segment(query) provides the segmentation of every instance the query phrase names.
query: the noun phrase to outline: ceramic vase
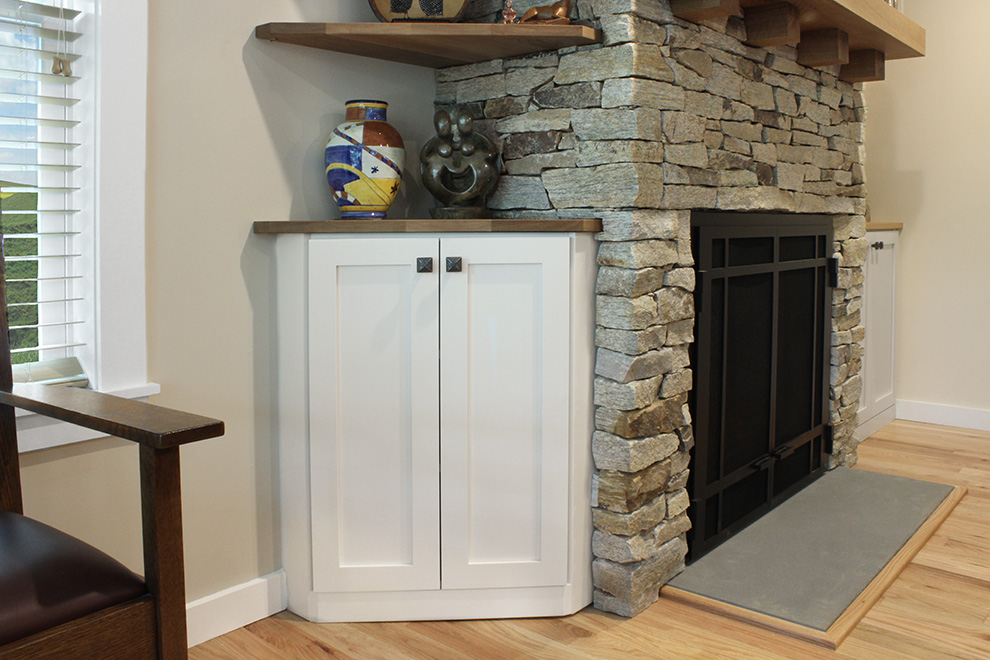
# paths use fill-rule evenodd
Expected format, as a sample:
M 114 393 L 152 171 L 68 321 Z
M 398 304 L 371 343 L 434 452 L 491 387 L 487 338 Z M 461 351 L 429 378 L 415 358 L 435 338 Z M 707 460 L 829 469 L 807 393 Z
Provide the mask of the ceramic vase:
M 402 137 L 386 120 L 387 103 L 375 100 L 351 100 L 346 103 L 345 121 L 334 129 L 325 151 L 326 176 L 335 200 L 340 209 L 342 218 L 383 218 L 389 206 L 395 198 L 400 183 L 405 153 Z

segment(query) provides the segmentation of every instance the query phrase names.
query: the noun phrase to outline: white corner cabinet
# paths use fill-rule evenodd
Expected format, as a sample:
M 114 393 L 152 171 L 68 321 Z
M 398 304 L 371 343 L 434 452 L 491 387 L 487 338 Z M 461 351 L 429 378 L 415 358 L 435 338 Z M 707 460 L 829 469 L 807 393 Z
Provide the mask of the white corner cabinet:
M 480 618 L 566 615 L 591 603 L 590 511 L 595 254 L 594 236 L 588 232 L 497 233 L 285 234 L 276 237 L 278 364 L 278 423 L 283 557 L 290 610 L 312 622 Z
M 894 339 L 897 250 L 899 231 L 890 229 L 877 231 L 869 231 L 866 236 L 870 246 L 864 274 L 865 278 L 862 321 L 865 329 L 864 351 L 862 368 L 863 384 L 857 434 L 862 441 L 895 419 L 894 362 Z

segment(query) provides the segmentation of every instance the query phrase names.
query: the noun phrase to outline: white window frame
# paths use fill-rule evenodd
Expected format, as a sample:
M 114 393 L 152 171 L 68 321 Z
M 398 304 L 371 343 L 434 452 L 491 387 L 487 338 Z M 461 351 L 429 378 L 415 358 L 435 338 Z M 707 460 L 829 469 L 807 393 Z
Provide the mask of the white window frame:
M 92 245 L 85 246 L 93 257 L 85 268 L 89 275 L 92 324 L 87 350 L 77 354 L 94 389 L 129 398 L 143 398 L 160 392 L 160 385 L 148 382 L 147 363 L 145 237 L 145 189 L 147 126 L 148 15 L 147 0 L 90 0 L 85 7 L 87 39 L 94 39 L 95 66 L 89 80 L 80 80 L 95 97 L 78 128 L 85 134 L 82 161 L 96 164 L 84 180 L 79 202 L 84 221 L 91 229 Z M 100 433 L 19 410 L 17 418 L 19 451 L 25 452 L 103 437 Z

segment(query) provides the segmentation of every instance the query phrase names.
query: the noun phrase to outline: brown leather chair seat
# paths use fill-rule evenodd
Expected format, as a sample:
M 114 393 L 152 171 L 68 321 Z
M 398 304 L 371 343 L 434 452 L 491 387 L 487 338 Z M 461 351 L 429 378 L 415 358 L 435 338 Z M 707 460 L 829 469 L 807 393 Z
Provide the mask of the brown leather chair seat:
M 143 579 L 109 556 L 81 541 L 44 524 L 14 513 L 0 511 L 0 646 L 111 606 L 126 602 L 148 593 Z

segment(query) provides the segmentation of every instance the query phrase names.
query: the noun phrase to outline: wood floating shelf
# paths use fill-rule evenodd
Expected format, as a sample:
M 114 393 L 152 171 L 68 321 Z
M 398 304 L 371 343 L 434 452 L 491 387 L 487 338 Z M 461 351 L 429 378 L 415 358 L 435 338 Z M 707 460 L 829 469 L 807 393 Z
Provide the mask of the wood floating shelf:
M 899 231 L 903 230 L 903 223 L 897 222 L 866 222 L 866 231 L 885 231 L 894 230 Z
M 255 31 L 256 38 L 435 68 L 475 63 L 496 59 L 519 56 L 574 46 L 593 44 L 601 41 L 600 31 L 582 25 L 535 25 L 483 23 L 432 23 L 397 22 L 393 23 L 270 23 L 258 26 Z
M 467 233 L 492 232 L 602 232 L 602 223 L 601 219 L 441 219 L 375 220 L 364 220 L 273 221 L 258 221 L 253 224 L 253 233 L 260 234 L 304 233 L 308 234 L 327 233 L 443 233 L 458 232 Z
M 677 16 L 686 20 L 698 21 L 732 15 L 743 15 L 751 45 L 765 47 L 788 44 L 798 46 L 798 61 L 809 66 L 843 65 L 839 77 L 850 82 L 883 80 L 885 60 L 925 56 L 925 30 L 883 0 L 790 0 L 786 2 L 768 2 L 764 0 L 672 0 L 672 10 Z

